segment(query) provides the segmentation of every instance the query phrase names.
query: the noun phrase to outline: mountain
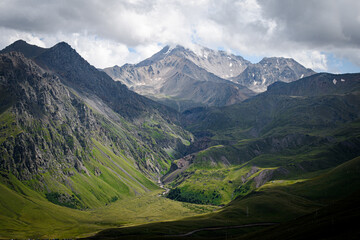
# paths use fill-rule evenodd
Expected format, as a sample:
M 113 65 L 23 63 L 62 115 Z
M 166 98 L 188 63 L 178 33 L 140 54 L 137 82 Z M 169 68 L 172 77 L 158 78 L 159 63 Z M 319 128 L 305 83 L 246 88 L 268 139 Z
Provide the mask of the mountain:
M 310 117 L 319 115 L 314 107 L 321 109 L 320 105 L 325 104 L 319 100 L 326 99 L 333 101 L 339 100 L 339 104 L 345 104 L 343 108 L 350 112 L 356 113 L 357 103 L 354 98 L 357 98 L 359 85 L 359 74 L 338 74 L 320 73 L 289 83 L 285 83 L 277 82 L 270 86 L 267 91 L 256 96 L 239 104 L 222 108 L 199 108 L 186 111 L 183 115 L 183 120 L 185 125 L 192 125 L 200 135 L 202 130 L 210 131 L 215 130 L 236 127 L 240 127 L 246 131 L 247 136 L 258 136 L 265 133 L 266 125 L 270 123 L 276 124 L 275 118 L 292 118 L 297 119 L 294 115 L 303 116 L 304 121 L 298 120 L 295 122 L 287 121 L 291 124 L 304 123 L 314 120 Z M 352 121 L 356 119 L 357 113 L 352 117 L 347 120 L 347 115 L 341 115 L 345 121 Z M 331 123 L 332 119 L 328 119 L 324 116 L 320 116 L 323 117 L 318 121 Z M 331 109 L 337 111 L 341 109 L 333 105 Z M 354 102 L 347 104 L 342 101 L 346 99 Z M 291 113 L 293 107 L 300 111 Z M 197 120 L 199 124 L 194 126 Z M 314 111 L 312 116 L 310 111 Z M 237 118 L 241 115 L 241 119 Z M 333 122 L 334 126 L 337 123 Z
M 315 74 L 313 70 L 306 68 L 294 60 L 290 58 L 278 58 L 275 57 L 271 58 L 266 58 L 262 59 L 259 63 L 250 65 L 242 72 L 238 76 L 231 78 L 232 81 L 240 84 L 247 87 L 252 90 L 256 92 L 264 92 L 268 86 L 278 81 L 285 82 L 291 82 L 299 79 L 305 77 Z
M 0 57 L 0 157 L 1 182 L 10 188 L 13 184 L 12 176 L 53 203 L 79 209 L 98 207 L 117 200 L 147 192 L 158 188 L 155 183 L 160 175 L 168 169 L 171 156 L 181 156 L 181 152 L 192 139 L 192 135 L 176 125 L 178 116 L 175 111 L 128 90 L 126 86 L 114 81 L 104 73 L 97 70 L 89 64 L 66 43 L 60 43 L 49 49 L 43 49 L 28 45 L 22 41 L 18 41 L 1 51 Z
M 222 70 L 224 64 L 227 64 L 226 69 L 229 69 L 229 61 L 236 66 L 242 66 L 248 64 L 244 59 L 223 53 L 206 55 L 207 57 L 200 57 L 190 50 L 180 46 L 173 48 L 166 46 L 162 50 L 151 57 L 135 65 L 127 64 L 121 67 L 117 66 L 103 70 L 115 80 L 120 81 L 127 85 L 130 89 L 140 94 L 150 97 L 181 111 L 188 108 L 199 106 L 222 106 L 240 102 L 255 94 L 245 87 L 221 78 L 201 67 L 202 66 L 213 67 L 214 72 Z

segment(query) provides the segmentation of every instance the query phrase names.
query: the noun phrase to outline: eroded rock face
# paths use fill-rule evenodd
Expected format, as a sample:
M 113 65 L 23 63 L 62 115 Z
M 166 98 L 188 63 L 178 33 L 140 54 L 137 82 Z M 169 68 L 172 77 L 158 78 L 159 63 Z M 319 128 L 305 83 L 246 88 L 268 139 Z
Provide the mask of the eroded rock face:
M 90 147 L 89 136 L 87 132 L 98 131 L 101 127 L 96 121 L 91 110 L 82 103 L 77 97 L 61 84 L 60 80 L 54 75 L 47 73 L 31 61 L 23 57 L 20 53 L 14 52 L 0 55 L 1 89 L 14 104 L 7 112 L 9 118 L 13 118 L 13 122 L 9 130 L 13 129 L 20 134 L 9 136 L 2 142 L 1 152 L 4 157 L 1 163 L 1 168 L 11 170 L 11 172 L 21 179 L 29 179 L 32 175 L 44 172 L 52 168 L 76 167 L 76 163 L 80 160 L 83 161 L 82 156 L 74 157 L 76 149 L 83 147 Z
M 171 182 L 172 181 L 181 174 L 192 164 L 194 160 L 196 155 L 194 154 L 190 154 L 185 156 L 184 157 L 179 159 L 172 163 L 170 168 L 167 174 L 165 174 L 162 178 L 162 182 L 167 183 Z

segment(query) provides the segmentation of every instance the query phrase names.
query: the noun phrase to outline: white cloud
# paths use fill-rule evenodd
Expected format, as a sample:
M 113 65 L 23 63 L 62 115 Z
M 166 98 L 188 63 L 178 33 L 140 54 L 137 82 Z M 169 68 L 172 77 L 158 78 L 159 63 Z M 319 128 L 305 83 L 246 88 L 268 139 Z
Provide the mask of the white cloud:
M 302 63 L 305 67 L 313 69 L 317 71 L 328 71 L 327 57 L 325 53 L 322 53 L 318 51 L 298 51 L 291 55 L 287 56 L 293 58 L 297 61 Z
M 360 66 L 359 52 L 360 44 L 360 2 L 356 0 L 313 0 L 303 1 L 289 0 L 285 1 L 277 0 L 192 0 L 188 1 L 176 0 L 139 0 L 117 1 L 83 0 L 73 1 L 69 0 L 57 1 L 33 0 L 1 0 L 0 5 L 0 49 L 20 38 L 42 47 L 50 47 L 58 41 L 66 41 L 71 45 L 86 59 L 97 67 L 121 65 L 127 62 L 134 63 L 158 51 L 164 44 L 179 44 L 193 48 L 196 43 L 211 48 L 231 49 L 248 56 L 290 56 L 306 66 L 320 70 L 328 70 L 325 52 L 329 52 L 347 59 Z

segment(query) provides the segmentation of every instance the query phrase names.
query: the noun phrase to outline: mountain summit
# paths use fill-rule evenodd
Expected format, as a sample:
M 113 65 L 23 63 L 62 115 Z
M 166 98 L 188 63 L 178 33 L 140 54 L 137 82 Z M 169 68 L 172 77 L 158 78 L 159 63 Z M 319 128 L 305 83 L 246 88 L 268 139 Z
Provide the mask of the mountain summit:
M 160 60 L 164 58 L 169 55 L 175 55 L 179 57 L 187 59 L 209 72 L 214 74 L 219 77 L 224 79 L 228 79 L 234 77 L 238 75 L 245 70 L 247 66 L 252 63 L 239 56 L 235 56 L 224 51 L 215 51 L 211 49 L 199 46 L 196 49 L 192 50 L 179 45 L 175 46 L 168 46 L 170 45 L 164 47 L 161 51 L 149 58 L 136 65 L 139 66 L 143 66 Z
M 127 64 L 121 67 L 115 67 L 104 69 L 105 72 L 115 80 L 120 81 L 125 84 L 131 89 L 138 93 L 155 99 L 171 106 L 180 111 L 189 108 L 199 106 L 222 106 L 240 102 L 254 95 L 252 91 L 245 87 L 222 78 L 208 71 L 211 67 L 214 72 L 220 72 L 224 65 L 232 65 L 228 63 L 232 58 L 234 66 L 247 65 L 246 61 L 240 58 L 233 57 L 225 57 L 225 53 L 217 54 L 210 54 L 203 52 L 203 56 L 199 56 L 192 51 L 181 46 L 172 47 L 166 46 L 160 51 L 149 58 L 135 65 Z M 220 63 L 221 58 L 224 63 Z
M 44 48 L 39 47 L 35 45 L 28 44 L 26 41 L 22 40 L 18 40 L 6 47 L 4 49 L 0 51 L 2 53 L 6 53 L 14 51 L 15 52 L 20 52 L 27 58 L 33 58 L 37 56 L 46 51 L 46 49 Z

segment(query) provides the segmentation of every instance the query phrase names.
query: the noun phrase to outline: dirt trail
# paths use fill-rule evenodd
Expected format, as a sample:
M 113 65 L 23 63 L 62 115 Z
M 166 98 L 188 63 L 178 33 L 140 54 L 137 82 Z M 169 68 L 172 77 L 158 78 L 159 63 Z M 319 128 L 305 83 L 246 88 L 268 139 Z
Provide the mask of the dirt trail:
M 160 198 L 160 196 L 164 196 L 171 190 L 168 188 L 166 188 L 160 178 L 159 176 L 158 181 L 158 183 L 159 187 L 165 190 L 165 191 L 158 195 Z
M 278 224 L 279 223 L 254 223 L 252 224 L 248 224 L 232 226 L 216 227 L 203 228 L 194 230 L 184 234 L 174 235 L 167 235 L 167 237 L 183 237 L 191 235 L 197 232 L 204 231 L 208 231 L 223 230 L 227 229 L 244 228 L 250 227 L 265 226 L 270 226 Z

